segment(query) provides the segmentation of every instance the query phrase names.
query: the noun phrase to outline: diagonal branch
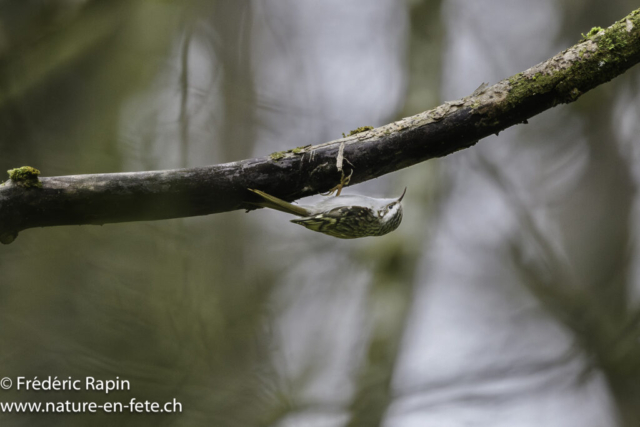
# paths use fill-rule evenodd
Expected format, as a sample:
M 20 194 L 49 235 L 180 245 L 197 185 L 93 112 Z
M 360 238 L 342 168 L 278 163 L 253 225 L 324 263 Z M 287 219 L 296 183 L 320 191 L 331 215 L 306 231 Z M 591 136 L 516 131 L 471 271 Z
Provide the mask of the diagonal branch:
M 198 168 L 141 172 L 66 176 L 41 178 L 38 186 L 29 181 L 21 182 L 17 174 L 0 187 L 0 242 L 9 244 L 21 230 L 36 227 L 109 223 L 154 220 L 212 214 L 252 207 L 246 203 L 254 200 L 246 188 L 257 188 L 288 201 L 330 190 L 340 178 L 339 166 L 354 169 L 351 184 L 363 182 L 435 157 L 441 157 L 474 145 L 478 140 L 519 123 L 559 104 L 572 102 L 591 89 L 621 74 L 640 61 L 640 8 L 607 29 L 595 28 L 577 44 L 542 63 L 460 100 L 446 103 L 436 108 L 375 129 L 366 130 L 336 141 L 274 153 L 269 156 Z M 343 153 L 344 165 L 337 165 L 338 153 Z

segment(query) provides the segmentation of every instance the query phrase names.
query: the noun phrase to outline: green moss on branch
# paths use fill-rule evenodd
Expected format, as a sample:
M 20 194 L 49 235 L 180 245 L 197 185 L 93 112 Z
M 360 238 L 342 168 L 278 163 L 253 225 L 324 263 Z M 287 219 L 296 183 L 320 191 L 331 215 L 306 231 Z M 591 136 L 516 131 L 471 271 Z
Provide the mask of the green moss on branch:
M 38 188 L 42 187 L 42 183 L 38 180 L 38 175 L 41 175 L 39 170 L 29 166 L 24 166 L 17 168 L 8 170 L 7 172 L 11 181 L 17 185 L 27 188 L 31 188 L 34 187 Z

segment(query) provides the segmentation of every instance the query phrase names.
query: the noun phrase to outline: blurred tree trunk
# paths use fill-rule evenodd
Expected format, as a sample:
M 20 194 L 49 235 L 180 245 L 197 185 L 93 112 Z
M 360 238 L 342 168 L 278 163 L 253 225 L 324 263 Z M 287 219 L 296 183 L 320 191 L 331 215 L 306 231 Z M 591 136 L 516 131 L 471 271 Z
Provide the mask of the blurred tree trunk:
M 421 218 L 411 228 L 411 234 L 399 231 L 397 240 L 387 239 L 375 242 L 359 256 L 368 269 L 372 270 L 372 277 L 367 299 L 367 314 L 371 321 L 364 346 L 364 354 L 357 372 L 356 390 L 349 407 L 351 416 L 347 426 L 352 427 L 382 425 L 387 411 L 394 400 L 392 380 L 414 292 L 414 284 L 418 277 L 419 260 L 428 245 L 428 224 L 431 210 L 429 205 L 433 200 L 433 169 L 438 166 L 430 162 L 429 167 L 411 171 L 403 171 L 398 181 L 412 183 L 410 192 L 420 205 Z M 400 116 L 409 116 L 412 112 L 425 110 L 439 102 L 441 81 L 443 28 L 441 17 L 441 0 L 420 0 L 412 2 L 409 10 L 410 30 L 407 55 L 409 82 L 404 109 Z

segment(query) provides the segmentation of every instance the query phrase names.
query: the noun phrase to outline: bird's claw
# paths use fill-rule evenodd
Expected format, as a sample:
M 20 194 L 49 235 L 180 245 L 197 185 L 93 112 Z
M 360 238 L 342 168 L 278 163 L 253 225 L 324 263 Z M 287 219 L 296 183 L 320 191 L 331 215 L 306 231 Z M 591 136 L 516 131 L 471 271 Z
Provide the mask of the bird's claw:
M 340 196 L 342 190 L 344 186 L 348 185 L 353 174 L 353 168 L 350 173 L 346 178 L 344 172 L 345 171 L 341 171 L 342 176 L 341 177 L 340 183 L 325 193 L 321 193 L 321 195 L 326 196 L 330 196 L 335 192 L 337 192 L 335 197 Z

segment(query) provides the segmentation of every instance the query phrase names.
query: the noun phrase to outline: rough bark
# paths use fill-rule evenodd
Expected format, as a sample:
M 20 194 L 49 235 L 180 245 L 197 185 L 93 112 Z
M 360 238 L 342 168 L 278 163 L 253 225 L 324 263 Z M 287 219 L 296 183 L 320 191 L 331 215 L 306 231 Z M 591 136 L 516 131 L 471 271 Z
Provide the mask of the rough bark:
M 435 157 L 441 157 L 472 146 L 480 139 L 508 128 L 559 104 L 573 102 L 583 94 L 621 74 L 640 61 L 640 8 L 607 29 L 595 28 L 577 44 L 542 63 L 489 87 L 477 90 L 470 96 L 384 126 L 318 145 L 292 149 L 263 157 L 198 168 L 142 172 L 65 176 L 40 178 L 41 185 L 25 185 L 12 179 L 0 186 L 0 242 L 10 244 L 21 230 L 35 227 L 109 223 L 153 220 L 204 215 L 251 207 L 252 195 L 246 188 L 256 188 L 289 201 L 328 190 L 336 184 L 340 177 L 339 167 L 353 173 L 351 184 L 363 182 Z

